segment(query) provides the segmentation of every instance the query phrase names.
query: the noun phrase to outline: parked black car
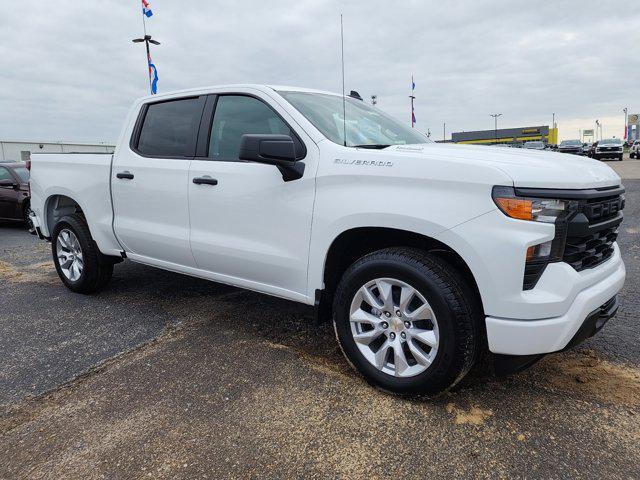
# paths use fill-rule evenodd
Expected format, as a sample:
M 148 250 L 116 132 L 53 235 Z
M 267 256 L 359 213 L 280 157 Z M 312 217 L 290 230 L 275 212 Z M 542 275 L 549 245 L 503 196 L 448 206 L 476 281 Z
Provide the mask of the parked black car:
M 566 153 L 579 155 L 583 154 L 582 146 L 582 142 L 579 140 L 563 140 L 559 145 L 557 151 L 561 153 Z
M 29 184 L 29 172 L 24 163 L 10 162 L 0 162 L 0 221 L 13 221 L 24 222 L 28 228 L 31 228 L 31 222 L 29 216 L 30 197 Z

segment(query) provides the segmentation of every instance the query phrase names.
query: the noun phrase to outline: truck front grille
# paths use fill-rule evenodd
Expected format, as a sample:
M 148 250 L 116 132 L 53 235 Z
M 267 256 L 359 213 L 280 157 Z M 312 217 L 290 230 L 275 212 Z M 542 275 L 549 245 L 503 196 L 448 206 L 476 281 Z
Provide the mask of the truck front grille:
M 577 271 L 595 267 L 606 261 L 612 256 L 614 251 L 613 244 L 617 238 L 619 225 L 622 221 L 621 211 L 624 207 L 624 197 L 620 194 L 611 196 L 587 199 L 579 202 L 579 212 L 568 224 L 566 242 L 562 260 L 570 265 Z
M 577 272 L 585 269 L 594 267 L 604 262 L 612 256 L 614 251 L 613 244 L 617 238 L 617 226 L 602 230 L 586 236 L 571 237 L 567 237 L 563 261 L 572 266 Z

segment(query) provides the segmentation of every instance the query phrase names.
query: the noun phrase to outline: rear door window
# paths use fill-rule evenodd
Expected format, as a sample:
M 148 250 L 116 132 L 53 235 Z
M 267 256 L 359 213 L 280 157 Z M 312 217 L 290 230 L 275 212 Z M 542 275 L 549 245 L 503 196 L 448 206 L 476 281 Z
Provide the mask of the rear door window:
M 194 157 L 195 153 L 195 146 L 204 103 L 206 97 L 194 97 L 157 103 L 148 105 L 140 131 L 137 144 L 137 152 L 146 156 L 169 158 Z

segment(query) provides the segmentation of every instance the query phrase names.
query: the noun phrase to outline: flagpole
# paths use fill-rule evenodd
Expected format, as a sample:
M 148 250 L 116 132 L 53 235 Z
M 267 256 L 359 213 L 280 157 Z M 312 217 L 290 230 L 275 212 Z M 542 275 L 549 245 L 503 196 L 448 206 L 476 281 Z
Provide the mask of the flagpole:
M 145 42 L 147 57 L 147 76 L 149 81 L 150 93 L 153 94 L 152 79 L 149 71 L 150 55 L 150 50 L 148 38 L 146 28 L 146 16 L 143 9 L 142 13 L 143 29 Z
M 152 79 L 151 70 L 150 43 L 152 43 L 155 45 L 160 45 L 160 42 L 152 39 L 151 35 L 148 35 L 146 29 L 146 22 L 145 15 L 146 17 L 145 9 L 148 11 L 150 16 L 152 14 L 149 8 L 148 3 L 142 0 L 143 9 L 142 10 L 142 14 L 144 37 L 132 40 L 135 43 L 145 43 L 145 48 L 147 56 L 147 74 L 149 82 L 150 92 L 153 96 L 154 93 L 153 88 L 154 79 Z M 158 76 L 157 75 L 156 71 L 154 65 L 154 75 Z
M 411 101 L 411 124 L 413 129 L 414 127 L 414 117 L 415 119 L 414 110 L 414 101 L 416 97 L 414 95 L 414 79 L 412 74 L 412 89 L 410 97 Z

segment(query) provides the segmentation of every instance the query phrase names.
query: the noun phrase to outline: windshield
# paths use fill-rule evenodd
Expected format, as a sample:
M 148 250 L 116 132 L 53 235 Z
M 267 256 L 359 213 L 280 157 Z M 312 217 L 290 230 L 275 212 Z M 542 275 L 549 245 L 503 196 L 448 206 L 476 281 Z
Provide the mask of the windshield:
M 621 140 L 616 138 L 611 138 L 613 139 L 605 139 L 600 141 L 600 144 L 618 144 L 618 145 L 622 144 L 622 142 Z
M 540 141 L 530 141 L 532 142 L 527 142 L 524 144 L 524 148 L 533 149 L 544 148 L 544 143 Z
M 29 182 L 29 171 L 24 167 L 17 167 L 19 168 L 14 168 L 13 171 L 17 174 L 21 181 L 21 182 L 25 183 Z
M 279 93 L 295 108 L 303 115 L 327 138 L 337 144 L 344 145 L 344 132 L 346 128 L 346 146 L 375 146 L 381 148 L 392 145 L 418 144 L 431 142 L 426 136 L 394 119 L 381 111 L 359 100 L 346 97 L 346 127 L 343 121 L 343 99 L 339 96 L 326 94 L 303 92 L 280 91 Z
M 565 140 L 561 142 L 560 146 L 582 146 L 582 142 L 579 140 Z

